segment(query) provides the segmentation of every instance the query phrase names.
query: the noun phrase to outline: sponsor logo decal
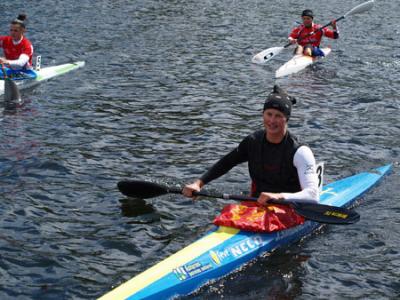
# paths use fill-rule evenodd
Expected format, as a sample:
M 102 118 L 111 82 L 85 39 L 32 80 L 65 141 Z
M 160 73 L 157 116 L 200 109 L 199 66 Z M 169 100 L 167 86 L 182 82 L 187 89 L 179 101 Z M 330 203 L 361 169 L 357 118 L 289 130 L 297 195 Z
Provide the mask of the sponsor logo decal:
M 187 279 L 188 278 L 188 274 L 187 273 L 183 267 L 179 267 L 175 269 L 173 269 L 174 274 L 178 277 L 179 280 L 183 281 Z
M 256 248 L 260 245 L 262 244 L 262 240 L 259 236 L 255 235 L 257 236 L 252 236 L 246 239 L 246 240 L 232 246 L 233 247 L 228 248 L 232 256 L 236 258 L 241 256 L 247 253 Z
M 176 275 L 179 280 L 183 281 L 198 275 L 214 267 L 211 265 L 213 264 L 209 263 L 204 264 L 202 263 L 197 261 L 189 264 L 178 267 L 174 269 L 173 270 L 174 274 Z
M 227 247 L 223 251 L 213 250 L 209 251 L 209 255 L 211 259 L 206 263 L 198 261 L 193 262 L 173 269 L 173 272 L 177 277 L 180 281 L 183 281 L 196 276 L 209 270 L 215 267 L 223 264 L 224 260 L 240 257 L 258 248 L 262 243 L 262 238 L 258 235 L 253 235 L 244 240 L 232 245 Z
M 221 259 L 219 258 L 219 254 L 216 252 L 211 250 L 210 253 L 211 258 L 216 265 L 220 265 L 221 263 Z M 222 251 L 221 253 L 223 253 Z
M 212 260 L 216 265 L 221 265 L 224 260 L 231 258 L 236 258 L 241 256 L 259 247 L 262 243 L 262 239 L 259 235 L 255 235 L 250 237 L 245 240 L 235 244 L 227 247 L 222 251 L 210 251 L 209 253 Z

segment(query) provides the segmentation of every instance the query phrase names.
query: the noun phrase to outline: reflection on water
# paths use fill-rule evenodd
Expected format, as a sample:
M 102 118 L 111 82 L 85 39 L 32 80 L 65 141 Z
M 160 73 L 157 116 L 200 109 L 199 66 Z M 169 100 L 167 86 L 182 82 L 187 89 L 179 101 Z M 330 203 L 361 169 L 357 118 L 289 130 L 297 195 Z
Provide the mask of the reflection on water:
M 147 204 L 145 200 L 141 199 L 135 199 L 129 198 L 131 199 L 126 199 L 120 200 L 121 206 L 121 213 L 123 217 L 132 218 L 127 222 L 130 224 L 145 224 L 160 221 L 160 217 L 157 213 L 153 205 Z

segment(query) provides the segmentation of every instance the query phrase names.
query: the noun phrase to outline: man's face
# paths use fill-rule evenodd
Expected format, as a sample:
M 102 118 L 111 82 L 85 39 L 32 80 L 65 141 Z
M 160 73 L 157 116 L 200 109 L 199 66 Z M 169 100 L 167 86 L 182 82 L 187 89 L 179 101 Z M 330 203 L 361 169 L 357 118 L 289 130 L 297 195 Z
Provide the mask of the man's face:
M 271 109 L 266 109 L 263 114 L 263 116 L 264 126 L 268 133 L 273 134 L 283 134 L 285 133 L 287 120 L 286 116 L 280 111 L 276 109 L 270 108 Z
M 302 17 L 303 23 L 306 27 L 310 27 L 312 24 L 313 20 L 314 19 L 308 16 L 304 16 Z

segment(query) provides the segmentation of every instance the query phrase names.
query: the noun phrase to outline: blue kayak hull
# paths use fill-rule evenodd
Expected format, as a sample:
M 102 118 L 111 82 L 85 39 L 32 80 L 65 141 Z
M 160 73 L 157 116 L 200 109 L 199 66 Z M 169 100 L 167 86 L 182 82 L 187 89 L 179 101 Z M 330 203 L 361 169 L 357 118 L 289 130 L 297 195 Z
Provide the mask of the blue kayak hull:
M 283 231 L 262 234 L 242 231 L 226 227 L 217 227 L 200 239 L 181 250 L 101 297 L 102 300 L 109 299 L 167 299 L 177 296 L 189 294 L 211 281 L 225 276 L 266 252 L 270 252 L 277 248 L 288 245 L 297 241 L 308 235 L 322 225 L 316 222 L 307 221 L 303 224 Z M 320 199 L 320 203 L 335 206 L 350 206 L 362 195 L 379 182 L 382 177 L 391 170 L 391 165 L 386 165 L 368 172 L 364 172 L 332 183 L 324 186 Z

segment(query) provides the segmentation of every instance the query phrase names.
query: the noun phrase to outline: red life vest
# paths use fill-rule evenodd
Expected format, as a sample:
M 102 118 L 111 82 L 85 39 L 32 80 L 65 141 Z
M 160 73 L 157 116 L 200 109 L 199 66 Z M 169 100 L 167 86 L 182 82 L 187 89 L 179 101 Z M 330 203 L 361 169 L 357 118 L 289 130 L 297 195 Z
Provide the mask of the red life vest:
M 322 26 L 318 24 L 313 24 L 311 27 L 307 28 L 302 24 L 299 26 L 293 29 L 289 37 L 293 38 L 298 40 L 298 44 L 304 47 L 306 45 L 311 44 L 312 46 L 319 47 L 323 35 L 324 36 L 334 39 L 335 37 L 335 33 L 334 31 L 327 28 L 325 28 L 321 30 L 319 30 Z M 314 34 L 310 35 L 309 34 L 311 33 L 314 32 Z
M 14 44 L 11 36 L 0 36 L 0 47 L 2 47 L 4 52 L 5 58 L 8 60 L 18 60 L 21 54 L 26 54 L 29 58 L 28 67 L 32 66 L 33 48 L 32 44 L 31 43 L 27 38 L 23 37 L 21 41 L 17 44 Z

